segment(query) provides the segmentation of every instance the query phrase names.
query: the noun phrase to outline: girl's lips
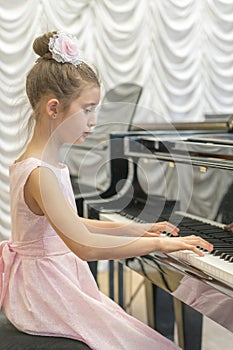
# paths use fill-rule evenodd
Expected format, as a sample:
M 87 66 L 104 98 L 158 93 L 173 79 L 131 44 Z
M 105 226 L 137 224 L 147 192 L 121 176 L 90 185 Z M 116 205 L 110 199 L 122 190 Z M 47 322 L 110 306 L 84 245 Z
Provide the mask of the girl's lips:
M 84 137 L 88 137 L 89 136 L 89 132 L 84 132 L 83 135 Z

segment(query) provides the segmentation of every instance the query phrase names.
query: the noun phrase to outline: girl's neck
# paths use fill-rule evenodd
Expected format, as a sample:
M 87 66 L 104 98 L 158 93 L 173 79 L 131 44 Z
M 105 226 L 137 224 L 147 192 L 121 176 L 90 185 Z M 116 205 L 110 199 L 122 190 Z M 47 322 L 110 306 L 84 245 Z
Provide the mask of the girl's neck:
M 59 162 L 59 151 L 60 147 L 49 137 L 42 136 L 42 134 L 40 133 L 35 129 L 33 136 L 26 149 L 22 156 L 17 160 L 19 161 L 28 158 L 32 157 L 40 159 L 48 163 L 56 166 Z

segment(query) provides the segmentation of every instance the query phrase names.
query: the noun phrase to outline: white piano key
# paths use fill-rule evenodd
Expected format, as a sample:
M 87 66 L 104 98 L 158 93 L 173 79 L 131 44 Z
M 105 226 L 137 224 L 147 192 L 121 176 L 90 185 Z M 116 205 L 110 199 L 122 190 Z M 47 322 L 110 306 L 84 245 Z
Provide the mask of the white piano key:
M 131 220 L 122 215 L 115 213 L 100 213 L 100 217 L 99 215 L 100 220 L 105 221 L 122 222 L 126 222 L 126 223 L 131 221 Z
M 217 256 L 213 256 L 213 255 L 209 253 L 205 253 L 205 257 L 200 257 L 195 254 L 188 251 L 172 253 L 170 254 L 173 255 L 189 263 L 193 266 L 210 275 L 213 277 L 229 284 L 230 283 L 233 287 L 233 263 L 228 262 L 221 259 Z

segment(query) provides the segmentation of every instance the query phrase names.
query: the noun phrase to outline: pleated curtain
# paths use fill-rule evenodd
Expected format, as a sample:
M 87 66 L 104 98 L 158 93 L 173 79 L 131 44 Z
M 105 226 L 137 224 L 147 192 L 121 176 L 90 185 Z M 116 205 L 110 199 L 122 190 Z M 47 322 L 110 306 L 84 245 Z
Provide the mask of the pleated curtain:
M 157 121 L 202 121 L 205 113 L 233 113 L 233 0 L 20 0 L 0 0 L 0 158 L 0 239 L 9 237 L 10 231 L 9 180 L 8 167 L 18 155 L 18 150 L 24 144 L 27 121 L 30 113 L 30 109 L 25 98 L 25 76 L 36 60 L 32 47 L 33 40 L 38 35 L 54 29 L 62 30 L 75 34 L 80 42 L 80 48 L 87 60 L 98 68 L 104 91 L 122 82 L 135 82 L 143 86 L 143 94 L 140 101 L 140 113 L 136 114 L 136 121 L 150 122 Z

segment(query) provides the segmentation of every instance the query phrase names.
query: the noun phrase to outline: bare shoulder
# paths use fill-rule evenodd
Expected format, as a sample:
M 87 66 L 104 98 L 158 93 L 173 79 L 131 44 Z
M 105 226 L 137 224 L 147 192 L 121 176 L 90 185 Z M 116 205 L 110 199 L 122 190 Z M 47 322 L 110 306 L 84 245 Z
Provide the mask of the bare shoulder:
M 44 199 L 48 197 L 51 198 L 55 198 L 59 197 L 59 184 L 55 174 L 54 174 L 52 170 L 46 167 L 36 167 L 30 174 L 25 185 L 24 190 L 25 201 L 31 210 L 35 213 L 41 215 L 45 214 Z

